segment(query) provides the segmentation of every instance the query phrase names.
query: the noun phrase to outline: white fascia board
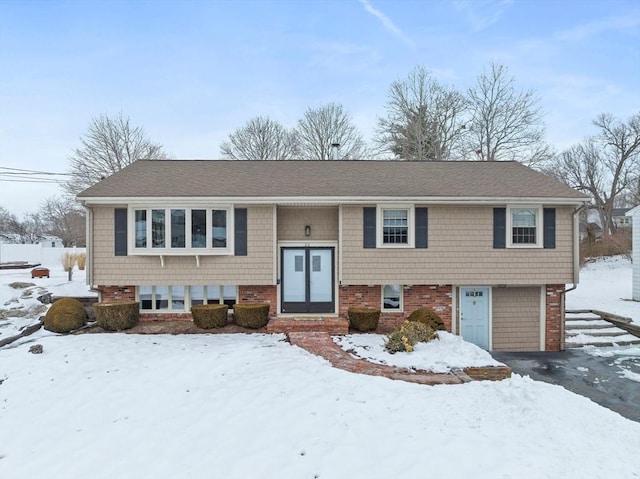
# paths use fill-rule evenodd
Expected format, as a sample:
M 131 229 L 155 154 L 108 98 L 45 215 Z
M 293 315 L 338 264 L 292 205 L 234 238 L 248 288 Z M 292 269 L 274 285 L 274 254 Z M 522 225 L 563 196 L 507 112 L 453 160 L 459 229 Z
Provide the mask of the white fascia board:
M 173 205 L 196 206 L 206 204 L 219 204 L 270 205 L 277 204 L 290 205 L 327 206 L 343 204 L 350 205 L 388 203 L 463 205 L 473 205 L 518 204 L 537 204 L 565 206 L 578 206 L 588 203 L 589 199 L 583 199 L 556 197 L 523 197 L 519 198 L 507 197 L 444 197 L 422 196 L 410 197 L 388 196 L 354 197 L 244 197 L 222 197 L 209 196 L 205 197 L 84 197 L 79 200 L 85 205 L 111 205 L 116 204 L 139 205 Z
M 640 214 L 640 205 L 637 206 L 631 209 L 625 213 L 625 216 L 633 216 L 636 214 Z

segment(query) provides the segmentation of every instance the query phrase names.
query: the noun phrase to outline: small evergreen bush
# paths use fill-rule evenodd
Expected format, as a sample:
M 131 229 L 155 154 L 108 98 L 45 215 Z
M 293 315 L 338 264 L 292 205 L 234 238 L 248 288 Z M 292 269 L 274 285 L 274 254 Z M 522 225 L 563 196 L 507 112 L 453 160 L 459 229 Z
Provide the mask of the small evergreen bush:
M 223 327 L 227 324 L 228 305 L 224 304 L 204 304 L 200 305 L 195 305 L 191 307 L 191 311 L 194 323 L 194 324 L 200 328 L 207 329 Z
M 381 311 L 378 309 L 358 307 L 348 308 L 348 315 L 350 327 L 361 332 L 373 331 L 377 328 Z
M 433 330 L 446 330 L 446 328 L 443 321 L 439 315 L 429 308 L 421 307 L 412 312 L 407 318 L 408 321 L 416 321 L 424 324 L 429 327 Z
M 391 354 L 401 351 L 412 352 L 416 343 L 429 341 L 437 337 L 433 329 L 419 321 L 413 321 L 405 320 L 399 328 L 387 335 L 387 340 L 385 347 Z
M 257 303 L 236 303 L 234 306 L 234 317 L 237 325 L 243 327 L 254 329 L 265 327 L 269 320 L 269 316 L 268 316 L 270 307 L 269 304 Z
M 96 317 L 97 325 L 106 330 L 113 331 L 117 331 L 129 329 L 136 325 L 139 320 L 139 303 L 131 301 L 124 301 L 113 303 L 97 303 L 93 305 Z
M 50 331 L 60 333 L 67 333 L 81 327 L 86 323 L 88 316 L 86 311 L 82 305 L 77 299 L 71 298 L 61 298 L 53 303 L 45 315 L 44 324 L 44 328 Z

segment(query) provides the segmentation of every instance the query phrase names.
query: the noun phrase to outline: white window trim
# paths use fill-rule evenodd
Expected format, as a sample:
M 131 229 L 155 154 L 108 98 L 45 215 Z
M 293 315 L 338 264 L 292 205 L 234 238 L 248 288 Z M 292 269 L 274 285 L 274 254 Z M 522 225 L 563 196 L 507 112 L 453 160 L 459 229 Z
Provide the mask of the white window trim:
M 178 256 L 197 256 L 234 255 L 234 248 L 235 227 L 234 220 L 234 209 L 232 205 L 185 206 L 178 205 L 131 205 L 128 209 L 128 255 Z M 165 210 L 165 246 L 171 243 L 171 210 L 185 209 L 185 248 L 175 248 L 168 246 L 161 248 L 155 248 L 151 247 L 152 233 L 152 210 Z M 225 248 L 212 247 L 212 210 L 226 210 L 227 230 L 227 244 Z M 206 210 L 206 242 L 206 247 L 198 248 L 191 247 L 192 242 L 191 232 L 192 210 Z M 136 233 L 135 214 L 136 210 L 147 210 L 146 221 L 147 246 L 143 248 L 135 247 Z
M 382 205 L 377 205 L 376 218 L 376 248 L 382 248 L 399 249 L 414 248 L 415 242 L 415 205 L 399 204 L 384 204 Z M 383 221 L 383 212 L 386 210 L 407 210 L 407 236 L 408 244 L 387 244 L 383 243 L 383 230 L 384 226 Z
M 393 283 L 388 283 L 390 284 L 385 284 L 381 285 L 381 310 L 384 312 L 393 312 L 400 313 L 404 312 L 404 286 L 401 284 L 399 284 L 400 288 L 400 301 L 399 308 L 385 308 L 384 297 L 384 290 L 385 286 L 393 285 Z
M 202 304 L 224 304 L 224 287 L 229 285 L 216 285 L 219 289 L 219 297 L 217 303 L 212 303 L 208 302 L 208 293 L 207 289 L 215 285 L 186 285 L 177 284 L 173 285 L 140 285 L 136 287 L 136 301 L 140 303 L 140 307 L 139 311 L 142 313 L 167 314 L 174 313 L 190 313 L 192 304 L 191 303 L 191 286 L 203 286 L 204 303 Z M 160 310 L 155 308 L 156 298 L 156 288 L 159 286 L 168 286 L 168 309 L 164 309 Z M 184 309 L 173 309 L 173 304 L 172 297 L 173 293 L 172 288 L 175 286 L 184 286 Z M 142 306 L 140 298 L 140 286 L 151 286 L 151 293 L 152 309 L 142 309 Z M 238 285 L 234 285 L 236 288 L 235 304 L 238 302 Z
M 506 242 L 507 248 L 522 249 L 543 248 L 543 209 L 541 205 L 507 205 L 506 232 Z M 529 209 L 536 210 L 536 244 L 514 244 L 513 241 L 512 214 L 512 210 L 520 210 L 523 209 Z

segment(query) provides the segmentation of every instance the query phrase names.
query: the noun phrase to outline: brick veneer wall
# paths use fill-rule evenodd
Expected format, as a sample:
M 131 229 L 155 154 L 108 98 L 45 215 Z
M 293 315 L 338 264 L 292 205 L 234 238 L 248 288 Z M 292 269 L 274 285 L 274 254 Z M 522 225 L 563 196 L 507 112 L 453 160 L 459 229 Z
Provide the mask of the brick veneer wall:
M 452 309 L 452 285 L 414 285 L 404 287 L 403 294 L 403 312 L 382 312 L 377 331 L 384 333 L 389 332 L 400 325 L 412 311 L 420 307 L 427 307 L 432 309 L 441 316 L 448 331 L 451 331 Z M 356 285 L 352 286 L 340 286 L 339 291 L 339 316 L 348 320 L 348 307 L 364 307 L 381 309 L 381 285 L 368 286 L 364 285 Z
M 135 301 L 136 291 L 136 286 L 113 286 L 101 285 L 96 288 L 100 291 L 101 301 L 104 302 L 133 301 Z
M 563 301 L 564 285 L 546 285 L 546 306 L 545 337 L 545 351 L 560 351 L 565 349 L 564 326 L 564 314 Z
M 241 303 L 245 302 L 250 303 L 269 303 L 270 305 L 269 314 L 271 318 L 277 315 L 277 289 L 275 285 L 253 286 L 244 286 L 240 285 L 238 288 L 238 301 Z

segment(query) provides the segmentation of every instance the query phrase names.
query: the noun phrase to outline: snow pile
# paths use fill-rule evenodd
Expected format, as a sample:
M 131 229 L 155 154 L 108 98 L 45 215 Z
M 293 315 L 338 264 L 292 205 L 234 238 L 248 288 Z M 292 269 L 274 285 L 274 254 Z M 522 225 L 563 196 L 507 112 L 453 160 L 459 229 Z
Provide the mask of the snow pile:
M 503 364 L 493 359 L 489 353 L 474 345 L 465 341 L 460 337 L 444 331 L 438 331 L 438 339 L 433 340 L 426 343 L 417 343 L 413 352 L 398 352 L 391 355 L 384 347 L 387 336 L 376 334 L 359 334 L 333 337 L 334 341 L 345 350 L 354 356 L 371 362 L 412 369 L 420 369 L 438 373 L 447 373 L 453 368 L 492 366 L 502 366 Z
M 595 309 L 631 318 L 634 323 L 640 325 L 640 303 L 632 301 L 632 264 L 624 255 L 605 258 L 596 258 L 580 270 L 580 282 L 576 290 L 568 292 L 566 296 L 566 306 L 567 310 L 578 309 Z

